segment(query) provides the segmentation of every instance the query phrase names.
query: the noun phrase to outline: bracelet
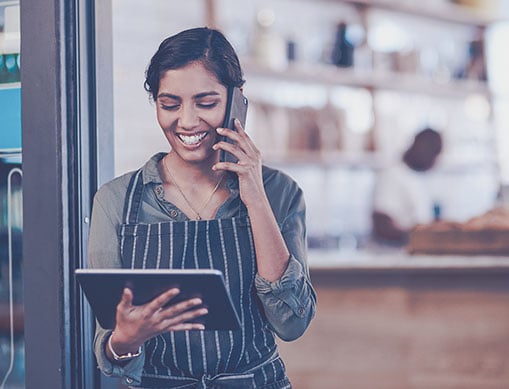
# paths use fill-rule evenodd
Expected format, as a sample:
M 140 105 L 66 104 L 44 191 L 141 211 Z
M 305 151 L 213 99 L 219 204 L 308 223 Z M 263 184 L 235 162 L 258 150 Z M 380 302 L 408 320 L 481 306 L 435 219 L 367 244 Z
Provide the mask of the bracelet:
M 108 347 L 113 356 L 114 360 L 117 361 L 125 361 L 130 360 L 137 357 L 141 355 L 142 349 L 141 345 L 137 352 L 133 353 L 129 352 L 125 354 L 118 355 L 114 350 L 111 343 L 111 340 L 113 333 L 111 333 L 108 339 Z

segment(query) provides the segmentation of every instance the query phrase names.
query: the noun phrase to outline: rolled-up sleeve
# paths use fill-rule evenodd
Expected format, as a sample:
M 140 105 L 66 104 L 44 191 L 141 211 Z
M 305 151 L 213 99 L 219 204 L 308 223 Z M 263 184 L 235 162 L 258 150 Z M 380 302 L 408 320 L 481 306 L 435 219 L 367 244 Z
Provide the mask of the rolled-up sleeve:
M 133 359 L 126 364 L 121 366 L 112 363 L 107 357 L 105 351 L 106 343 L 112 331 L 101 328 L 98 322 L 94 341 L 94 349 L 98 365 L 101 371 L 107 376 L 120 377 L 123 384 L 126 385 L 141 385 L 141 379 L 145 358 L 144 346 L 143 345 L 141 355 Z
M 259 298 L 263 306 L 265 314 L 270 325 L 277 335 L 284 341 L 291 341 L 296 339 L 304 333 L 315 314 L 316 306 L 316 295 L 311 283 L 307 261 L 307 251 L 305 217 L 305 205 L 302 192 L 297 186 L 291 193 L 288 208 L 273 206 L 277 219 L 281 221 L 280 226 L 281 232 L 290 253 L 290 258 L 286 271 L 278 281 L 270 282 L 257 274 L 255 280 L 255 287 Z
M 255 283 L 258 295 L 263 305 L 266 316 L 271 326 L 275 332 L 282 340 L 289 341 L 295 340 L 302 335 L 308 326 L 315 313 L 315 306 L 316 300 L 313 289 L 310 284 L 301 265 L 295 258 L 291 257 L 287 269 L 282 277 L 278 280 L 274 282 L 270 282 L 256 274 Z

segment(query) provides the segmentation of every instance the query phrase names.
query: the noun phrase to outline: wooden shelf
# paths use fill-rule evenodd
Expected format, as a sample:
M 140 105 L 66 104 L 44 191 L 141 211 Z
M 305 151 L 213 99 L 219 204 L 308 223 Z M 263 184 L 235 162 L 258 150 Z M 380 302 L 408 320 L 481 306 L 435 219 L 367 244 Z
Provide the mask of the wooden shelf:
M 444 3 L 440 5 L 429 4 L 426 2 L 387 0 L 323 0 L 346 3 L 362 7 L 369 7 L 421 17 L 447 22 L 485 27 L 491 24 L 508 20 L 507 15 L 506 17 L 494 14 L 494 12 L 480 10 L 450 3 Z
M 487 96 L 491 95 L 487 83 L 474 80 L 459 80 L 453 79 L 447 82 L 439 82 L 423 76 L 406 73 L 385 72 L 361 70 L 353 68 L 340 68 L 332 65 L 322 64 L 293 63 L 283 70 L 276 70 L 260 64 L 253 60 L 245 59 L 243 63 L 243 68 L 250 78 L 255 77 L 273 78 L 279 80 L 290 81 L 298 83 L 321 84 L 328 86 L 341 86 L 383 90 L 393 90 L 403 92 L 445 97 L 464 97 L 469 94 L 481 94 Z
M 370 152 L 366 151 L 357 153 L 344 151 L 333 151 L 327 150 L 319 151 L 304 150 L 300 151 L 286 151 L 285 153 L 271 152 L 264 152 L 264 162 L 269 164 L 284 165 L 290 165 L 294 166 L 300 164 L 308 166 L 318 166 L 326 168 L 330 167 L 345 166 L 355 168 L 355 167 L 376 168 L 380 167 L 381 163 L 379 155 L 375 152 Z

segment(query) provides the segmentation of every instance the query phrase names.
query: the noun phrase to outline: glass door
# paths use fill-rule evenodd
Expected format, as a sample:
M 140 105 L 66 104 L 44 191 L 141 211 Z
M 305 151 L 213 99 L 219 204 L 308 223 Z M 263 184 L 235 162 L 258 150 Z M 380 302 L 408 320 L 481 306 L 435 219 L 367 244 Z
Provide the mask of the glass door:
M 24 322 L 22 268 L 22 204 L 21 135 L 21 95 L 20 72 L 20 14 L 19 1 L 0 1 L 0 121 L 1 125 L 0 136 L 0 388 L 23 388 L 25 381 L 24 346 Z

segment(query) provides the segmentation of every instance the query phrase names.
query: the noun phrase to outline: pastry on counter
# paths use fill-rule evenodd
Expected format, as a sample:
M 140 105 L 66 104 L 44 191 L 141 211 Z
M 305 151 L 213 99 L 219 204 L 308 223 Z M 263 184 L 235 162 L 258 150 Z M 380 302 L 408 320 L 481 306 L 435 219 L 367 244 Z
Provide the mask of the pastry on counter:
M 509 255 L 509 209 L 498 207 L 471 219 L 464 223 L 440 221 L 425 225 L 418 225 L 411 231 L 407 248 L 408 251 L 413 254 L 447 254 L 470 255 Z

